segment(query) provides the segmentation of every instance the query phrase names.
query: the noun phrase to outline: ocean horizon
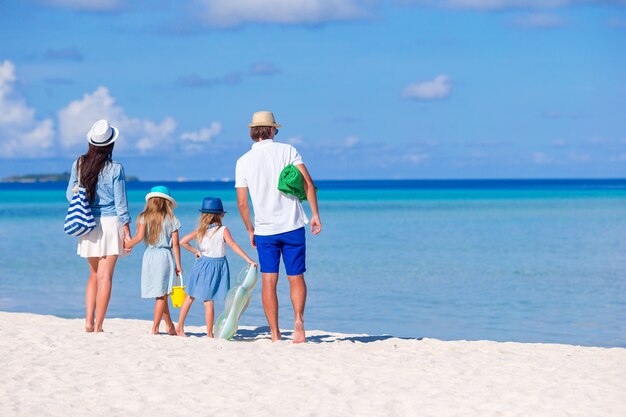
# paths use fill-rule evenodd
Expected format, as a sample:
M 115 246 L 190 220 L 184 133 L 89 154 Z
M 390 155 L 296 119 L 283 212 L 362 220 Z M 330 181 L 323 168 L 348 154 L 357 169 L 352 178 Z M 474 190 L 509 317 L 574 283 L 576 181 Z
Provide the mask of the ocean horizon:
M 305 320 L 307 328 L 348 333 L 387 334 L 401 337 L 557 343 L 626 347 L 626 179 L 485 179 L 475 180 L 316 180 L 323 230 L 318 237 L 307 232 L 307 282 L 309 290 Z M 76 240 L 63 234 L 62 225 L 67 205 L 64 182 L 0 183 L 0 310 L 50 314 L 62 317 L 83 317 L 86 262 L 75 254 Z M 168 185 L 179 205 L 175 213 L 182 223 L 182 234 L 194 229 L 201 199 L 208 194 L 222 198 L 228 214 L 224 221 L 241 247 L 256 260 L 237 210 L 233 181 L 195 181 L 177 182 L 139 181 L 128 183 L 129 208 L 134 221 L 143 208 L 145 195 L 154 184 Z M 140 272 L 143 247 L 139 244 L 130 256 L 118 260 L 108 317 L 151 319 L 153 301 L 140 299 Z M 291 329 L 292 312 L 282 264 L 279 282 L 280 327 Z M 266 326 L 260 298 L 260 283 L 241 325 Z M 227 251 L 233 280 L 245 263 L 236 255 Z M 188 324 L 201 326 L 203 319 L 202 307 L 193 305 Z M 183 267 L 188 273 L 194 261 L 192 255 L 182 250 Z

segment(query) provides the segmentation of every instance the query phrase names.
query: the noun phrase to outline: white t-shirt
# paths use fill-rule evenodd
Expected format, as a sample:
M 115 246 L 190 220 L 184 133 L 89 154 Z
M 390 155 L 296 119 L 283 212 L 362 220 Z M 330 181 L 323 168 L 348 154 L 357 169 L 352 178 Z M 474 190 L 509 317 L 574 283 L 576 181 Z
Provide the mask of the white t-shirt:
M 289 164 L 298 165 L 304 163 L 296 149 L 288 144 L 278 143 L 271 139 L 266 139 L 253 144 L 251 150 L 238 159 L 236 166 L 235 181 L 235 188 L 247 187 L 251 197 L 254 215 L 255 234 L 264 236 L 287 232 L 301 228 L 308 223 L 308 219 L 298 198 L 292 195 L 286 195 L 277 189 L 281 171 Z

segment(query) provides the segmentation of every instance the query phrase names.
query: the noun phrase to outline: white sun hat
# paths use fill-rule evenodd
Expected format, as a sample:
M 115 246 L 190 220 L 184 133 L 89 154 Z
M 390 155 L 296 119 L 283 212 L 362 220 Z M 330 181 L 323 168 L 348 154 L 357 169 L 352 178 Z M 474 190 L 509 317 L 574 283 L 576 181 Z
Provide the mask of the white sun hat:
M 117 139 L 119 135 L 119 131 L 116 127 L 111 126 L 107 120 L 102 119 L 95 122 L 87 134 L 87 139 L 89 143 L 95 146 L 102 147 L 109 145 Z
M 277 128 L 277 129 L 281 127 L 281 125 L 276 123 L 273 113 L 268 111 L 258 111 L 253 114 L 252 120 L 249 126 L 250 128 L 254 127 L 263 126 L 269 126 Z

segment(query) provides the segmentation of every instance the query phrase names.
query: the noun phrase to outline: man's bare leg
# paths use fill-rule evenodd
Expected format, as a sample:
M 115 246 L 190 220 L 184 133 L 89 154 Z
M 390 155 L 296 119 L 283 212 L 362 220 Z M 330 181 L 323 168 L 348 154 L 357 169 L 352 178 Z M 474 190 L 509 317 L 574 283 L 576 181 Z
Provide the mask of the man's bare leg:
M 294 311 L 294 326 L 293 343 L 302 343 L 306 341 L 303 315 L 306 302 L 307 289 L 303 274 L 293 276 L 288 276 L 290 283 L 290 295 Z
M 262 273 L 262 300 L 265 314 L 270 328 L 272 341 L 276 341 L 281 339 L 281 336 L 278 324 L 278 300 L 276 292 L 276 289 L 278 277 L 278 273 Z

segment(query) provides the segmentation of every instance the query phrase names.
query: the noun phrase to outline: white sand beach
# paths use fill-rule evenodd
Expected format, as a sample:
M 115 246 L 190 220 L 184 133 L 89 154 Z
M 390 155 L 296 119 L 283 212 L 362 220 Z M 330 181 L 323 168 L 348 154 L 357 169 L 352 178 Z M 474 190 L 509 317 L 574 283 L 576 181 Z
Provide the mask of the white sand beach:
M 626 415 L 626 349 L 473 341 L 408 340 L 383 336 L 350 335 L 308 330 L 309 344 L 294 345 L 288 340 L 276 343 L 269 341 L 265 328 L 241 330 L 236 341 L 221 341 L 200 337 L 204 332 L 201 327 L 188 327 L 189 338 L 149 335 L 150 321 L 106 319 L 104 334 L 84 334 L 83 320 L 28 314 L 0 312 L 0 416 L 7 416 L 308 416 L 622 416 Z

